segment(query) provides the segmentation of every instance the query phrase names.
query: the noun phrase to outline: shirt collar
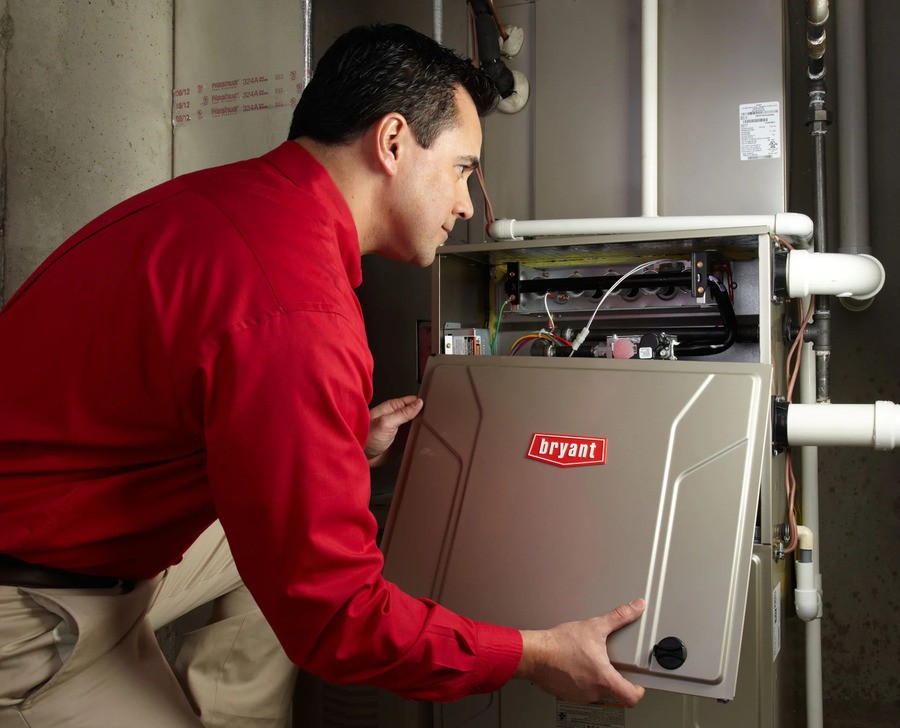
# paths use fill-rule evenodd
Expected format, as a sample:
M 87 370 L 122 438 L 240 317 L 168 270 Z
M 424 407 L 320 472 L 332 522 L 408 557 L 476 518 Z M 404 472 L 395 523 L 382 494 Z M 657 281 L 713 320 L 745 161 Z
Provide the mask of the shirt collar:
M 297 186 L 303 189 L 321 204 L 329 221 L 333 226 L 335 239 L 338 244 L 341 259 L 352 287 L 357 288 L 362 283 L 361 256 L 357 231 L 350 209 L 337 186 L 323 166 L 306 150 L 294 141 L 286 141 L 261 158 L 276 167 L 283 175 Z

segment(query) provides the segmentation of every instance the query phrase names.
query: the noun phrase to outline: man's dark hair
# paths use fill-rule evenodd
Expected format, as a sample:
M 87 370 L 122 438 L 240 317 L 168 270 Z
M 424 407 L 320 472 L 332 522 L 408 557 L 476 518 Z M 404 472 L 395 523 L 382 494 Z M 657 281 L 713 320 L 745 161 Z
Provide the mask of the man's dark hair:
M 480 69 L 430 38 L 403 25 L 382 24 L 355 28 L 341 36 L 323 55 L 294 112 L 288 139 L 305 136 L 325 144 L 345 144 L 353 141 L 387 113 L 396 112 L 403 115 L 419 144 L 428 149 L 441 132 L 456 125 L 455 91 L 459 86 L 467 90 L 481 116 L 492 109 L 499 97 L 494 82 Z

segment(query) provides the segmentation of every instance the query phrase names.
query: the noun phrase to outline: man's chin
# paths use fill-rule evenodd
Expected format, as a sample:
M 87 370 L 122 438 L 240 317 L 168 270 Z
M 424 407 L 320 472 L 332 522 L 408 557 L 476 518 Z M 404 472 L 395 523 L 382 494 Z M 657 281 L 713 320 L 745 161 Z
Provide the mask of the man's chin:
M 425 268 L 431 265 L 434 261 L 434 253 L 430 256 L 423 255 L 405 256 L 384 252 L 379 252 L 378 255 L 391 261 L 396 263 L 413 266 L 419 268 Z
M 430 255 L 424 254 L 410 261 L 411 264 L 417 267 L 421 268 L 425 268 L 430 266 L 434 261 L 435 257 L 435 253 L 433 251 Z
M 413 265 L 422 268 L 430 266 L 434 261 L 436 254 L 437 248 L 441 247 L 444 243 L 440 242 L 438 243 L 427 247 L 423 246 L 414 252 L 414 254 L 409 262 Z

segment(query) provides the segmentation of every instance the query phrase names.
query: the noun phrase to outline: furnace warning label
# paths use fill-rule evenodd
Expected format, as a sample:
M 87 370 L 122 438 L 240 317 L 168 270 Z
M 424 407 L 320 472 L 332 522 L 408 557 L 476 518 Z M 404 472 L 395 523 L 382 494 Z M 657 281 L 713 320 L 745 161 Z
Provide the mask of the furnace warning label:
M 780 104 L 776 101 L 759 103 L 743 104 L 739 105 L 740 161 L 746 161 L 764 159 L 773 159 L 781 157 L 781 135 Z
M 557 701 L 557 721 L 556 728 L 625 728 L 625 711 L 624 706 L 614 703 L 609 703 L 594 705 L 583 705 L 559 701 Z

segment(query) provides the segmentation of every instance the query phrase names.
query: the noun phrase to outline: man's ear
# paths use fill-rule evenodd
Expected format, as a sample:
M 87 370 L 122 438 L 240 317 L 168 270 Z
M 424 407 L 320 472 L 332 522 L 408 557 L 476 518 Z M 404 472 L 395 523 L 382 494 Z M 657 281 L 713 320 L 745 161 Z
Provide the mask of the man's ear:
M 409 143 L 411 133 L 408 124 L 402 115 L 394 111 L 382 117 L 375 125 L 374 133 L 374 139 L 376 146 L 376 156 L 381 169 L 390 176 L 395 176 L 399 168 L 399 162 L 405 150 L 405 145 Z

